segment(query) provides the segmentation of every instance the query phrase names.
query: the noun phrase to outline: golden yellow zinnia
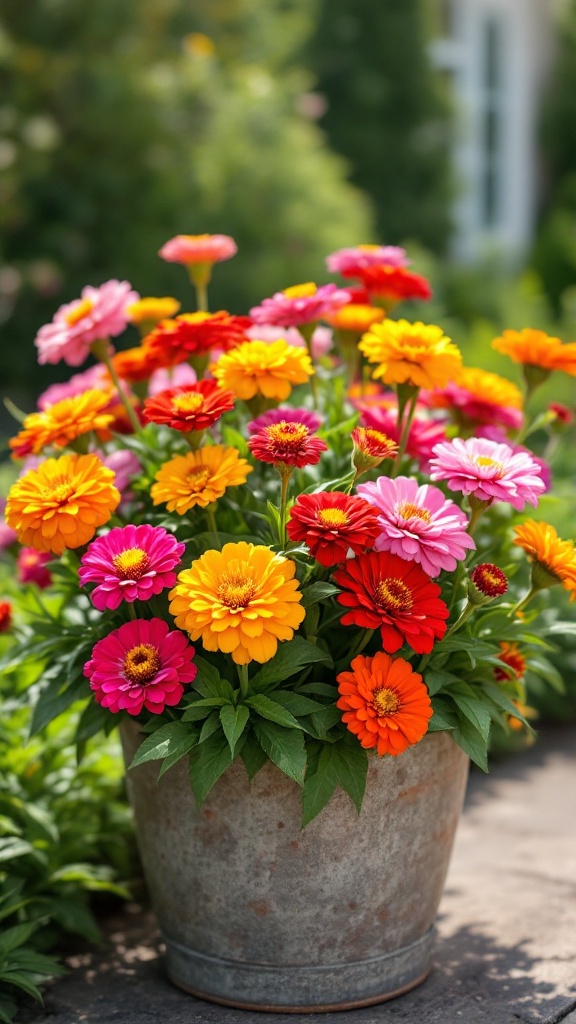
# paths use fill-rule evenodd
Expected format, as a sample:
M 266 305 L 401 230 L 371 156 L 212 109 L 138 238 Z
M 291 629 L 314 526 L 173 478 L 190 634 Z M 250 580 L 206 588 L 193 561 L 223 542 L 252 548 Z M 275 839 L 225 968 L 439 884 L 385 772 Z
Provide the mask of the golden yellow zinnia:
M 544 587 L 559 583 L 569 592 L 571 601 L 576 598 L 576 553 L 573 542 L 561 540 L 553 526 L 547 523 L 528 520 L 514 528 L 516 536 L 514 543 L 522 548 L 534 564 L 533 577 L 535 586 Z
M 263 546 L 240 542 L 225 544 L 221 551 L 209 550 L 178 575 L 178 583 L 170 593 L 170 610 L 178 627 L 188 632 L 192 640 L 201 639 L 205 650 L 230 653 L 235 664 L 247 664 L 253 660 L 263 664 L 276 654 L 278 640 L 291 640 L 305 616 L 305 611 L 300 605 L 301 597 L 295 577 L 295 563 Z
M 30 414 L 25 418 L 22 430 L 9 443 L 14 458 L 24 458 L 31 454 L 37 454 L 50 445 L 59 449 L 71 444 L 75 439 L 91 431 L 105 430 L 113 421 L 115 415 L 102 411 L 110 405 L 111 393 L 96 389 L 90 389 L 80 394 L 67 398 L 48 407 L 43 411 Z
M 269 344 L 258 340 L 244 342 L 229 352 L 222 355 L 212 369 L 213 374 L 223 388 L 231 389 L 240 399 L 248 400 L 259 394 L 278 401 L 284 400 L 289 397 L 293 385 L 306 383 L 314 371 L 308 352 L 304 349 L 289 345 L 283 338 Z
M 127 311 L 129 320 L 132 324 L 139 325 L 143 324 L 148 325 L 154 325 L 164 319 L 172 317 L 179 311 L 181 304 L 178 300 L 172 297 L 145 297 L 127 306 Z
M 460 373 L 462 359 L 459 349 L 443 332 L 439 326 L 425 324 L 421 322 L 411 323 L 403 319 L 396 321 L 387 319 L 382 323 L 374 324 L 361 340 L 358 346 L 369 362 L 378 364 L 372 375 L 376 379 L 381 379 L 388 384 L 405 384 L 420 388 L 443 387 Z
M 43 552 L 50 551 L 59 555 L 66 549 L 78 548 L 92 539 L 98 527 L 106 523 L 120 502 L 120 493 L 114 485 L 115 473 L 103 465 L 96 455 L 66 454 L 57 459 L 49 459 L 17 480 L 9 492 L 5 512 L 6 521 L 17 533 L 19 542 Z
M 576 343 L 564 344 L 559 338 L 550 336 L 544 332 L 536 329 L 527 328 L 520 331 L 510 330 L 504 331 L 502 336 L 496 338 L 492 341 L 492 345 L 497 351 L 509 356 L 513 361 L 528 366 L 537 367 L 545 371 L 559 370 L 576 376 Z
M 174 458 L 162 466 L 156 475 L 155 480 L 150 492 L 154 505 L 165 503 L 169 512 L 175 512 L 182 516 L 196 504 L 203 508 L 220 498 L 228 487 L 245 483 L 248 473 L 253 471 L 246 459 L 240 458 L 238 450 L 217 445 L 210 445 Z

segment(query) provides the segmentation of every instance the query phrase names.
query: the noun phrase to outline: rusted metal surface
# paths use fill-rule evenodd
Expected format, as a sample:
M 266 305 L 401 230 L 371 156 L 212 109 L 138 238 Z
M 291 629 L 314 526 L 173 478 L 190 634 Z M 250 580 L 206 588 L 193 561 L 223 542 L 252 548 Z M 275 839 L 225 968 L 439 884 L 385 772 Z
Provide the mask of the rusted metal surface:
M 445 733 L 430 734 L 400 757 L 371 758 L 366 796 L 360 817 L 345 793 L 337 791 L 326 808 L 301 832 L 300 788 L 268 762 L 250 784 L 242 764 L 234 764 L 217 783 L 201 810 L 195 808 L 184 763 L 174 767 L 157 783 L 157 765 L 145 764 L 128 773 L 129 794 L 133 805 L 142 860 L 153 903 L 167 944 L 167 968 L 172 981 L 205 997 L 236 1005 L 301 1011 L 373 1003 L 421 982 L 429 969 L 433 927 L 464 795 L 468 764 L 466 756 Z M 128 762 L 142 739 L 131 722 L 122 735 Z

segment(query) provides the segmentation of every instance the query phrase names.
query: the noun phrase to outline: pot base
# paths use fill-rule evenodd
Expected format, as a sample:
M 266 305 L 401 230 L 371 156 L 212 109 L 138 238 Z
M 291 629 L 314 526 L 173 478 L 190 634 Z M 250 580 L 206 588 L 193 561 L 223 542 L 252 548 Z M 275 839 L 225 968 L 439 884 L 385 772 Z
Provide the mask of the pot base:
M 387 954 L 362 961 L 321 966 L 286 965 L 282 967 L 225 960 L 199 953 L 165 937 L 167 973 L 173 984 L 198 998 L 240 1009 L 289 1013 L 316 1013 L 359 1008 L 390 1000 L 407 992 L 424 982 L 430 971 L 434 928 L 412 944 Z

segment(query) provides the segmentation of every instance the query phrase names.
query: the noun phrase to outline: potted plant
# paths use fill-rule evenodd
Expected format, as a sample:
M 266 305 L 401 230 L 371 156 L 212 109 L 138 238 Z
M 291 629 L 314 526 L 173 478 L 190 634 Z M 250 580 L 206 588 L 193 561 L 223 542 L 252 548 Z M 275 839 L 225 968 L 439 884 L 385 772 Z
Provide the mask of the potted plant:
M 34 730 L 79 700 L 86 705 L 79 718 L 78 744 L 120 723 L 144 869 L 167 946 L 168 971 L 175 983 L 201 996 L 238 1006 L 288 1010 L 315 1010 L 367 1005 L 418 985 L 429 970 L 433 926 L 464 791 L 469 757 L 484 770 L 491 723 L 526 727 L 525 672 L 554 677 L 541 636 L 564 628 L 551 614 L 536 628 L 541 593 L 555 584 L 576 593 L 576 557 L 572 542 L 560 539 L 551 525 L 528 516 L 549 485 L 546 465 L 526 445 L 556 429 L 564 417 L 560 408 L 530 417 L 532 392 L 554 369 L 576 374 L 576 347 L 534 330 L 507 331 L 492 344 L 524 367 L 525 391 L 495 373 L 463 366 L 460 350 L 439 326 L 394 318 L 398 301 L 430 298 L 428 281 L 408 269 L 404 252 L 394 247 L 364 246 L 332 253 L 327 266 L 355 286 L 303 284 L 278 293 L 243 317 L 207 310 L 207 287 L 214 264 L 236 253 L 228 236 L 178 236 L 159 255 L 187 267 L 197 292 L 197 312 L 181 313 L 173 299 L 140 299 L 127 282 L 110 281 L 60 309 L 36 338 L 40 362 L 80 367 L 91 354 L 97 362 L 44 393 L 9 445 L 26 466 L 7 497 L 6 522 L 20 544 L 21 579 L 48 589 L 26 621 L 16 622 L 12 663 L 35 663 Z M 129 325 L 140 327 L 141 343 L 114 352 L 111 342 Z

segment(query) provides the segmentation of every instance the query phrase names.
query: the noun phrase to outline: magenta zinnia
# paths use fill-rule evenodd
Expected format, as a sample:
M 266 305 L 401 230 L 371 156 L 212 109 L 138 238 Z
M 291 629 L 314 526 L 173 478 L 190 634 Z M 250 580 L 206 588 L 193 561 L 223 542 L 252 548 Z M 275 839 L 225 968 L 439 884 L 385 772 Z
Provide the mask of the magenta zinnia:
M 451 441 L 435 445 L 430 474 L 432 480 L 446 480 L 449 488 L 485 502 L 500 501 L 508 502 L 518 511 L 522 511 L 526 503 L 536 506 L 540 495 L 545 491 L 545 483 L 542 479 L 540 467 L 526 451 L 515 452 L 509 445 L 496 443 L 487 439 L 470 438 L 466 440 L 455 438 Z
M 100 610 L 114 610 L 124 601 L 146 600 L 166 588 L 174 586 L 176 579 L 175 569 L 180 563 L 185 546 L 163 528 L 144 524 L 139 526 L 128 525 L 122 528 L 116 528 L 91 543 L 81 562 L 79 576 L 81 585 L 96 583 L 96 587 L 91 595 L 92 604 Z
M 248 445 L 253 454 L 258 460 L 276 465 L 298 467 L 317 464 L 322 453 L 328 449 L 325 442 L 312 436 L 311 431 L 303 423 L 282 420 L 263 428 L 249 438 Z
M 123 710 L 137 716 L 144 709 L 159 715 L 166 706 L 176 706 L 182 697 L 184 685 L 192 682 L 197 675 L 197 668 L 192 661 L 196 650 L 178 630 L 170 631 L 167 623 L 159 618 L 148 620 L 139 619 L 126 623 L 95 644 L 91 658 L 84 666 L 84 674 L 89 680 L 97 702 L 115 714 Z
M 262 305 L 250 309 L 250 315 L 254 323 L 293 327 L 314 322 L 333 310 L 349 303 L 350 297 L 346 290 L 337 288 L 334 283 L 318 287 L 315 283 L 310 282 L 300 285 L 296 285 L 263 300 Z

